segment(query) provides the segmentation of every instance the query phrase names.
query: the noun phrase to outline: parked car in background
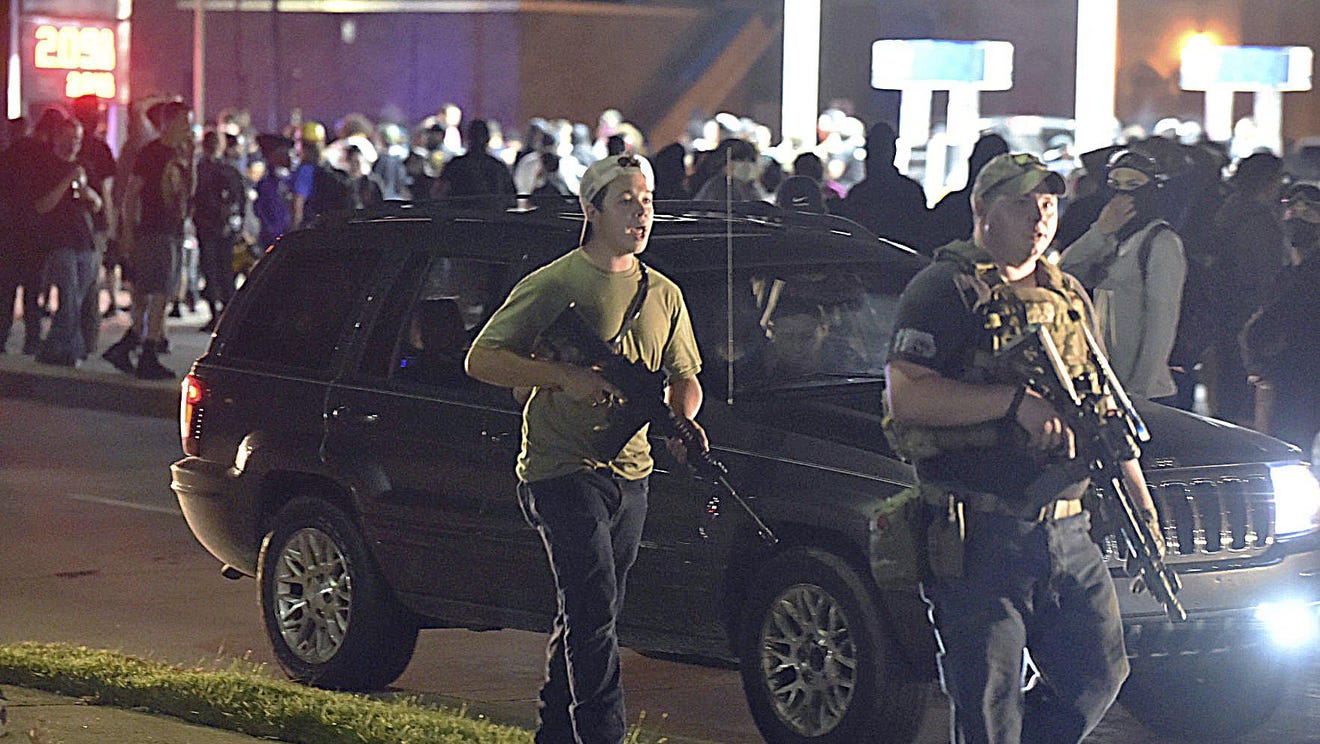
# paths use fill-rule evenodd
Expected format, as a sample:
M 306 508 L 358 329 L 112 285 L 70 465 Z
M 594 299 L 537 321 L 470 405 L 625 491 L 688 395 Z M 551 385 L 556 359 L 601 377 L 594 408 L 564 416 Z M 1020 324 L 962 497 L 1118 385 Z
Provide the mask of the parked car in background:
M 255 577 L 266 628 L 280 665 L 297 681 L 334 688 L 373 690 L 393 682 L 410 661 L 419 628 L 547 630 L 554 613 L 553 586 L 537 535 L 524 521 L 513 494 L 521 410 L 508 391 L 479 383 L 462 373 L 466 345 L 519 278 L 576 246 L 583 219 L 574 202 L 506 200 L 398 205 L 327 218 L 282 238 L 258 264 L 185 381 L 180 426 L 185 457 L 173 465 L 173 484 L 189 526 L 230 578 Z M 712 203 L 660 203 L 645 260 L 683 288 L 704 358 L 702 423 L 733 482 L 780 539 L 771 546 L 714 482 L 682 466 L 657 445 L 649 515 L 619 629 L 623 643 L 642 652 L 739 665 L 750 710 L 767 742 L 837 744 L 911 741 L 935 685 L 933 636 L 915 586 L 882 591 L 873 579 L 870 535 L 880 503 L 913 482 L 912 469 L 891 453 L 880 428 L 883 370 L 899 292 L 927 260 L 836 217 L 788 213 L 763 205 L 739 205 L 731 215 Z M 1143 457 L 1190 619 L 1174 626 L 1150 597 L 1131 595 L 1111 541 L 1105 545 L 1120 594 L 1134 674 L 1126 694 L 1136 715 L 1158 730 L 1222 733 L 1251 726 L 1276 705 L 1289 651 L 1274 639 L 1312 644 L 1320 589 L 1320 490 L 1297 449 L 1251 431 L 1155 405 L 1140 408 L 1154 436 Z

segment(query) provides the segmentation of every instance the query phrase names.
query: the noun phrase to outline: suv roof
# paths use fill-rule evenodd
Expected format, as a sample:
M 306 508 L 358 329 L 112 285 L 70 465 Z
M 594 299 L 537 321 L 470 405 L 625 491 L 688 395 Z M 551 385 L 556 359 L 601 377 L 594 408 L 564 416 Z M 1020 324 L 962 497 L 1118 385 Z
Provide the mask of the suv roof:
M 726 253 L 711 251 L 711 243 L 735 238 L 740 245 L 750 240 L 758 245 L 776 243 L 777 249 L 758 252 L 740 250 L 737 259 L 739 266 L 774 265 L 784 263 L 844 263 L 881 260 L 896 262 L 913 272 L 928 261 L 911 248 L 877 237 L 855 222 L 836 216 L 789 211 L 761 202 L 735 202 L 729 211 L 724 203 L 695 201 L 660 201 L 655 203 L 655 223 L 647 254 L 648 262 L 666 268 L 694 271 L 721 269 L 726 265 Z M 528 229 L 544 231 L 548 246 L 557 249 L 579 239 L 585 219 L 576 199 L 561 197 L 478 197 L 420 202 L 390 202 L 369 210 L 335 213 L 320 217 L 307 229 L 333 231 L 359 225 L 405 222 L 439 225 L 482 223 L 494 228 L 511 227 L 525 235 Z M 487 246 L 481 249 L 506 258 L 518 258 L 525 249 L 525 242 Z

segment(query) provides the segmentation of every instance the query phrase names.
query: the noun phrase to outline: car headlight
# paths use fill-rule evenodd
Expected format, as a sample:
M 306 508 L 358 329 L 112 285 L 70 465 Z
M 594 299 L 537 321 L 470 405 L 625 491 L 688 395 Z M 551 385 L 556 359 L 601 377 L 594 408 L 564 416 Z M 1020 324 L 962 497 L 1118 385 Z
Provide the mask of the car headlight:
M 1278 536 L 1307 532 L 1320 526 L 1320 485 L 1315 476 L 1304 464 L 1271 466 L 1270 475 L 1274 493 L 1276 518 L 1275 531 Z
M 1256 619 L 1261 622 L 1272 641 L 1280 646 L 1294 648 L 1309 645 L 1320 636 L 1320 611 L 1316 606 L 1300 601 L 1282 601 L 1262 604 L 1255 609 Z

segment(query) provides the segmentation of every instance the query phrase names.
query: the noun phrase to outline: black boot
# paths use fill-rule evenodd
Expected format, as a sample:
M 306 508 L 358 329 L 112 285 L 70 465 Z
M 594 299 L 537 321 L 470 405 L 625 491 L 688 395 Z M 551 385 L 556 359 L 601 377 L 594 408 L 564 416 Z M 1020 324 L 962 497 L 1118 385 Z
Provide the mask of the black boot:
M 156 380 L 171 379 L 175 377 L 175 373 L 160 363 L 157 356 L 160 345 L 160 341 L 143 340 L 136 371 L 137 377 L 141 379 Z
M 136 371 L 131 352 L 139 345 L 140 337 L 130 328 L 122 338 L 110 347 L 101 356 L 122 372 L 133 375 Z

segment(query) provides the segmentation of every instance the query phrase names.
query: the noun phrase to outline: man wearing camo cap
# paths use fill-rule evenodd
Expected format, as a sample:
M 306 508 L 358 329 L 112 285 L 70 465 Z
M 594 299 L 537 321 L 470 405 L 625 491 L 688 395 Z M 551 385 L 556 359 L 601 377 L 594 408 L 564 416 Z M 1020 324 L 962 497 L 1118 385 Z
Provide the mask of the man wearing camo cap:
M 1079 742 L 1096 726 L 1112 703 L 1129 671 L 1116 595 L 1080 499 L 1090 483 L 1071 463 L 1077 455 L 1073 433 L 1052 405 L 994 362 L 994 352 L 1027 331 L 1026 322 L 1044 324 L 1071 372 L 1096 371 L 1080 325 L 1093 322 L 1090 304 L 1078 281 L 1041 258 L 1055 236 L 1061 179 L 1030 154 L 1003 154 L 992 159 L 977 176 L 971 195 L 973 238 L 941 247 L 932 264 L 914 277 L 901 296 L 887 365 L 886 429 L 898 452 L 914 464 L 928 513 L 935 522 L 929 534 L 929 566 L 921 584 L 938 635 L 941 678 L 952 705 L 953 742 Z M 1153 524 L 1156 516 L 1136 459 L 1123 463 L 1129 490 Z M 1040 678 L 1030 692 L 1022 693 L 1024 650 L 1028 648 Z
M 535 339 L 572 305 L 601 340 L 614 340 L 617 352 L 654 372 L 663 369 L 670 375 L 666 403 L 704 438 L 694 419 L 703 399 L 697 376 L 701 363 L 682 294 L 676 284 L 639 261 L 651 235 L 653 175 L 647 160 L 626 153 L 595 162 L 581 177 L 580 202 L 586 217 L 581 245 L 520 281 L 475 339 L 467 359 L 468 374 L 484 382 L 530 392 L 524 407 L 521 449 L 516 466 L 519 502 L 528 521 L 541 534 L 555 582 L 559 607 L 548 643 L 546 679 L 540 694 L 537 743 L 622 744 L 626 731 L 616 628 L 628 571 L 636 557 L 647 507 L 648 480 L 653 464 L 645 425 L 621 446 L 607 444 L 621 392 L 593 369 L 532 356 Z

